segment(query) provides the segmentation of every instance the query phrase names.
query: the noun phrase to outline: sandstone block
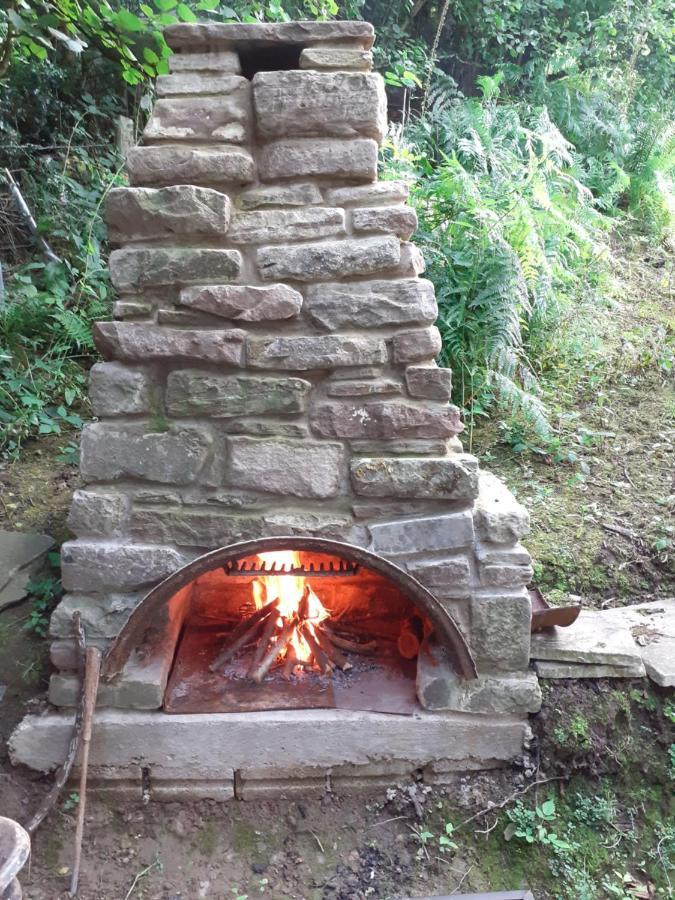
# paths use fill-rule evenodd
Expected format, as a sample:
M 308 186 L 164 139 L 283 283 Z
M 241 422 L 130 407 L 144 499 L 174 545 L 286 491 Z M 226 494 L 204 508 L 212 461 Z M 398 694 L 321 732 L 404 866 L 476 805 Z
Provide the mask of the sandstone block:
M 346 207 L 357 205 L 388 204 L 405 203 L 409 195 L 409 190 L 404 181 L 379 181 L 372 184 L 334 188 L 326 191 L 326 202 L 333 206 Z
M 97 692 L 96 709 L 113 708 L 143 710 L 155 710 L 162 707 L 165 685 L 159 684 L 154 671 L 150 674 L 143 666 L 138 666 L 134 675 L 125 675 L 122 679 L 112 682 L 100 681 Z M 49 703 L 59 707 L 77 707 L 79 703 L 80 681 L 79 676 L 59 673 L 53 673 L 50 677 L 48 695 Z
M 320 207 L 309 207 L 296 210 L 260 210 L 237 213 L 233 219 L 227 237 L 229 242 L 248 244 L 272 242 L 285 242 L 291 240 L 316 240 L 324 237 L 345 234 L 345 220 L 344 211 L 336 208 Z
M 433 359 L 442 350 L 442 343 L 440 333 L 434 325 L 429 328 L 397 333 L 392 340 L 394 362 L 404 364 Z
M 428 560 L 420 559 L 411 560 L 406 565 L 406 570 L 440 599 L 464 599 L 470 596 L 471 589 L 470 585 L 471 571 L 468 559 L 465 555 Z
M 214 418 L 246 415 L 298 413 L 304 411 L 311 388 L 310 382 L 297 378 L 252 377 L 229 375 L 197 370 L 185 369 L 171 372 L 167 380 L 166 405 L 170 416 L 209 416 Z
M 252 182 L 255 178 L 256 171 L 253 159 L 246 150 L 232 146 L 212 147 L 195 147 L 163 144 L 155 146 L 135 147 L 130 150 L 127 157 L 127 167 L 130 183 L 134 185 L 187 183 L 197 185 L 244 184 Z
M 310 321 L 322 328 L 331 331 L 344 327 L 358 327 L 367 328 L 403 324 L 430 323 L 436 320 L 438 310 L 432 283 L 422 279 L 381 280 L 339 283 L 324 283 L 308 286 L 305 310 Z
M 262 419 L 249 417 L 226 419 L 222 421 L 221 429 L 224 434 L 247 435 L 257 437 L 273 437 L 304 438 L 309 436 L 309 430 L 304 420 L 300 421 L 289 421 L 282 418 L 268 416 Z
M 474 595 L 471 602 L 471 646 L 479 671 L 514 671 L 527 669 L 530 655 L 530 635 L 531 603 L 528 595 L 524 591 L 517 594 L 491 595 Z
M 319 243 L 263 247 L 257 251 L 256 262 L 261 278 L 265 280 L 288 279 L 310 281 L 338 276 L 365 275 L 385 270 L 398 262 L 400 251 L 399 241 L 391 236 L 358 240 L 326 241 Z
M 359 546 L 366 546 L 368 542 L 367 530 L 362 526 L 356 525 L 351 516 L 334 513 L 319 513 L 295 510 L 287 513 L 283 512 L 264 515 L 265 533 L 271 535 L 296 535 L 319 536 L 324 538 L 344 541 Z
M 230 217 L 230 201 L 227 195 L 214 190 L 186 185 L 178 185 L 159 189 L 145 188 L 114 188 L 107 197 L 106 214 L 110 242 L 116 242 L 191 235 L 198 236 L 223 236 L 228 228 Z
M 381 142 L 387 130 L 386 99 L 382 77 L 378 74 L 349 72 L 326 72 L 296 71 L 257 72 L 253 79 L 253 101 L 258 132 L 266 138 L 313 136 L 348 138 L 369 137 Z
M 144 130 L 143 137 L 145 142 L 160 141 L 178 141 L 244 143 L 250 136 L 250 86 L 247 80 L 238 76 L 231 76 L 239 81 L 238 87 L 230 93 L 211 97 L 194 96 L 159 99 L 155 101 L 150 119 Z
M 450 514 L 427 516 L 373 524 L 369 525 L 374 551 L 387 555 L 392 555 L 460 549 L 471 544 L 474 538 L 473 521 L 469 510 Z
M 306 498 L 326 498 L 336 496 L 344 482 L 346 466 L 344 449 L 340 444 L 323 442 L 276 440 L 256 440 L 245 438 L 232 438 L 229 442 L 229 452 L 227 462 L 227 475 L 230 483 L 246 488 L 253 488 L 267 492 Z
M 126 495 L 117 493 L 76 490 L 74 493 L 67 521 L 68 527 L 79 537 L 109 537 L 119 534 L 126 524 L 130 507 L 130 498 Z
M 434 365 L 425 366 L 408 366 L 405 371 L 406 386 L 410 395 L 417 398 L 440 400 L 450 400 L 452 390 L 452 371 L 447 368 L 440 368 Z
M 184 547 L 211 549 L 246 540 L 257 538 L 263 534 L 264 526 L 263 519 L 258 515 L 239 515 L 220 510 L 207 510 L 188 507 L 174 507 L 134 508 L 130 523 L 130 534 L 139 541 L 158 540 Z
M 73 634 L 72 616 L 76 612 L 80 612 L 81 622 L 87 638 L 96 640 L 115 638 L 131 613 L 142 598 L 143 594 L 81 594 L 65 594 L 52 614 L 49 629 L 50 636 L 57 638 L 72 638 Z
M 349 445 L 353 453 L 358 455 L 379 456 L 387 457 L 401 455 L 409 455 L 418 456 L 422 455 L 443 456 L 448 452 L 449 439 L 437 439 L 401 440 L 394 438 L 384 441 L 350 440 Z
M 645 665 L 640 658 L 636 657 L 633 663 L 623 666 L 611 664 L 592 664 L 561 662 L 534 661 L 534 669 L 539 679 L 567 679 L 632 678 L 644 677 L 646 673 Z M 670 660 L 674 658 L 672 652 L 675 647 L 671 647 Z
M 194 360 L 239 366 L 243 361 L 245 332 L 236 329 L 220 330 L 195 330 L 163 328 L 148 324 L 134 323 L 100 322 L 94 325 L 94 338 L 97 346 L 104 357 L 134 362 L 146 362 L 154 360 Z
M 247 105 L 250 92 L 249 81 L 237 75 L 226 71 L 212 72 L 200 72 L 187 71 L 168 75 L 160 75 L 155 82 L 158 97 L 162 98 L 171 97 L 181 97 L 185 95 L 240 95 Z
M 227 24 L 215 22 L 181 23 L 170 25 L 163 31 L 165 39 L 172 50 L 230 49 L 233 45 L 256 46 L 287 44 L 303 46 L 337 42 L 351 44 L 369 50 L 374 42 L 374 27 L 363 20 L 317 22 L 311 21 L 296 21 L 280 23 L 235 23 Z
M 248 210 L 271 207 L 298 206 L 308 206 L 322 203 L 322 193 L 315 184 L 308 182 L 285 185 L 266 185 L 249 189 L 239 194 L 235 202 L 239 209 Z M 334 206 L 341 206 L 337 202 Z
M 240 71 L 239 53 L 229 50 L 222 50 L 215 52 L 191 53 L 174 53 L 169 58 L 169 69 L 171 73 L 194 72 L 231 73 L 237 75 Z
M 181 247 L 163 248 L 127 248 L 115 250 L 110 255 L 109 264 L 111 279 L 115 287 L 122 292 L 143 289 L 147 287 L 181 284 L 202 283 L 206 281 L 231 281 L 238 277 L 241 266 L 241 257 L 238 251 L 229 249 L 191 248 Z
M 335 47 L 317 48 L 303 48 L 300 57 L 300 69 L 329 70 L 350 70 L 371 71 L 373 62 L 372 52 L 359 49 Z
M 518 543 L 512 546 L 501 544 L 496 544 L 479 540 L 475 544 L 475 553 L 477 560 L 481 563 L 488 565 L 499 563 L 503 563 L 514 566 L 529 566 L 531 563 L 531 557 L 529 553 L 523 545 Z M 483 473 L 482 471 L 479 476 L 479 483 Z
M 608 617 L 604 611 L 582 610 L 574 623 L 567 628 L 553 627 L 532 635 L 531 657 L 537 660 L 602 665 L 612 665 L 629 667 L 639 660 L 641 649 L 635 642 L 627 623 L 620 618 Z M 650 631 L 654 632 L 653 625 Z
M 89 397 L 94 415 L 107 417 L 107 416 L 130 415 L 148 412 L 151 395 L 151 385 L 147 372 L 135 370 L 115 362 L 108 363 L 96 363 L 91 369 L 89 375 Z
M 387 362 L 386 342 L 372 338 L 357 336 L 329 335 L 316 337 L 293 336 L 273 339 L 256 339 L 249 337 L 247 345 L 247 362 L 251 368 L 270 368 L 288 370 L 332 369 L 343 366 L 359 366 L 371 364 L 381 364 Z
M 380 206 L 367 208 L 357 208 L 352 211 L 352 225 L 354 232 L 364 232 L 391 233 L 396 235 L 402 240 L 407 241 L 417 228 L 417 217 L 415 212 L 412 208 L 405 206 Z
M 425 263 L 421 252 L 415 244 L 408 242 L 401 243 L 401 253 L 399 265 L 393 270 L 391 274 L 399 277 L 415 277 L 421 274 L 425 271 Z
M 487 586 L 493 586 L 505 588 L 513 587 L 518 588 L 522 587 L 530 582 L 533 576 L 533 570 L 531 565 L 486 564 L 480 566 L 480 577 L 481 583 Z
M 427 710 L 448 710 L 467 713 L 501 715 L 519 715 L 538 712 L 541 706 L 542 699 L 536 675 L 532 672 L 498 676 L 482 675 L 475 680 L 467 681 L 460 678 L 455 674 L 446 648 L 441 646 L 434 640 L 426 639 L 423 643 L 418 659 L 417 670 L 417 694 L 421 705 Z
M 172 426 L 166 432 L 151 432 L 148 427 L 139 425 L 120 427 L 111 424 L 93 423 L 82 430 L 80 474 L 88 481 L 104 481 L 122 478 L 137 478 L 169 484 L 182 484 L 194 481 L 200 474 L 208 458 L 211 446 L 211 437 L 205 429 L 194 426 Z
M 331 397 L 343 397 L 366 396 L 393 394 L 400 394 L 402 390 L 400 382 L 389 379 L 383 379 L 379 380 L 347 381 L 341 381 L 329 382 L 326 386 L 326 394 Z
M 133 301 L 115 301 L 113 304 L 113 319 L 146 318 L 152 315 L 153 309 L 153 302 L 148 302 L 135 300 Z
M 483 540 L 498 543 L 514 543 L 529 532 L 529 513 L 514 497 L 501 480 L 491 473 L 481 472 L 479 480 L 479 492 L 474 511 L 477 535 Z
M 374 181 L 377 174 L 378 145 L 374 140 L 366 139 L 343 140 L 299 138 L 276 141 L 265 146 L 261 150 L 258 163 L 260 178 L 266 180 L 312 176 L 338 178 L 366 181 Z
M 478 462 L 473 456 L 456 454 L 451 456 L 425 458 L 404 457 L 352 459 L 350 469 L 352 486 L 356 494 L 366 496 L 406 498 L 422 498 L 460 500 L 474 499 L 478 489 Z
M 61 553 L 62 581 L 65 591 L 76 591 L 137 590 L 152 586 L 167 577 L 185 564 L 188 560 L 173 548 L 162 546 L 140 546 L 109 543 L 87 543 L 75 541 L 63 544 Z
M 246 322 L 269 321 L 292 318 L 298 315 L 303 303 L 303 297 L 299 292 L 285 284 L 279 283 L 261 287 L 249 285 L 210 285 L 187 288 L 181 291 L 179 301 L 181 305 L 233 320 Z
M 424 406 L 405 400 L 346 402 L 328 401 L 315 403 L 310 412 L 310 424 L 315 433 L 323 437 L 355 439 L 392 439 L 450 437 L 462 430 L 458 410 L 454 407 L 438 407 Z

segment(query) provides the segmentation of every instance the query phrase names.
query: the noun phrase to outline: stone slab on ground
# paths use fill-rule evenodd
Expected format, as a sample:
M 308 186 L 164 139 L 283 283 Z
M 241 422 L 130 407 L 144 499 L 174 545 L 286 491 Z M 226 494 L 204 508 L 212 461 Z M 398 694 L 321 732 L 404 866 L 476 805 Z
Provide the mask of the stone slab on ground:
M 531 655 L 536 662 L 537 673 L 543 678 L 638 677 L 646 673 L 656 684 L 666 687 L 675 686 L 675 598 L 667 598 L 663 600 L 599 611 L 582 611 L 576 623 L 565 629 L 555 628 L 533 635 Z
M 26 585 L 41 566 L 47 553 L 56 545 L 51 535 L 24 533 L 9 531 L 0 531 L 0 610 L 24 598 L 27 594 Z
M 284 772 L 308 764 L 307 739 L 312 736 L 311 767 L 326 771 L 338 766 L 364 766 L 379 762 L 385 771 L 390 767 L 394 781 L 403 761 L 419 768 L 442 757 L 455 771 L 502 766 L 521 753 L 528 724 L 518 717 L 419 712 L 409 716 L 392 716 L 381 713 L 334 710 L 291 710 L 208 715 L 168 715 L 164 713 L 105 709 L 97 710 L 90 751 L 90 775 L 92 779 L 141 779 L 143 770 L 148 768 L 153 796 L 163 799 L 175 799 L 171 785 L 180 785 L 182 796 L 222 798 L 224 783 L 231 783 L 233 772 L 255 770 L 260 779 L 275 781 L 284 788 Z M 25 718 L 10 738 L 10 759 L 42 772 L 52 771 L 62 763 L 72 731 L 73 714 L 51 712 Z

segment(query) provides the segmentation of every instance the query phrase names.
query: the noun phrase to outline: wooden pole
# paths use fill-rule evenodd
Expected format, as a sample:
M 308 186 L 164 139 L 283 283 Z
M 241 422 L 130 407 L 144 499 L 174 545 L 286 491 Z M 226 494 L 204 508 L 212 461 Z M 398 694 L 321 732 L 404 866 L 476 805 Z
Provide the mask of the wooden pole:
M 70 888 L 70 897 L 77 897 L 86 804 L 86 793 L 89 753 L 94 712 L 100 675 L 101 659 L 101 653 L 99 649 L 94 647 L 88 647 L 86 653 L 84 688 L 85 697 L 82 736 L 82 751 L 78 814 L 75 841 L 75 853 Z

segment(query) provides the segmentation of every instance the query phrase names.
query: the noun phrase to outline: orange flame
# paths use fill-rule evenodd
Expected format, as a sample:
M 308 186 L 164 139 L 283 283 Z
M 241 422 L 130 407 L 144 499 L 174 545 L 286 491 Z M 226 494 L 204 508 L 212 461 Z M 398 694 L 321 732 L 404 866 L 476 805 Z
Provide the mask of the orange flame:
M 307 588 L 308 592 L 308 608 L 307 625 L 313 631 L 313 626 L 327 618 L 329 614 L 312 588 L 308 585 L 304 576 L 277 575 L 272 574 L 257 577 L 252 583 L 253 599 L 257 609 L 279 597 L 279 627 L 284 624 L 282 620 L 289 620 L 298 614 L 300 604 Z M 274 562 L 278 569 L 289 569 L 301 568 L 300 554 L 296 551 L 271 551 L 258 554 L 258 562 L 267 564 L 269 569 Z M 311 650 L 304 637 L 295 630 L 289 642 L 293 654 L 300 662 L 311 658 Z

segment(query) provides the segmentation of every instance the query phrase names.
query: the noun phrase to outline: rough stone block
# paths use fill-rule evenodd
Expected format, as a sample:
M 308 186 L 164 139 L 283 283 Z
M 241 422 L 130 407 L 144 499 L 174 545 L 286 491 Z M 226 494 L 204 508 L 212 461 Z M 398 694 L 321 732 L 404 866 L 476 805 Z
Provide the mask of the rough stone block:
M 425 263 L 421 252 L 415 244 L 408 242 L 401 243 L 401 253 L 399 265 L 393 270 L 391 274 L 399 277 L 410 278 L 418 276 L 425 271 Z
M 514 497 L 503 482 L 492 473 L 481 472 L 479 479 L 479 492 L 474 511 L 477 535 L 483 540 L 503 544 L 514 543 L 529 532 L 529 513 Z
M 555 627 L 547 629 L 532 635 L 531 657 L 537 660 L 631 667 L 640 657 L 640 649 L 635 643 L 628 627 L 621 622 L 604 617 L 604 611 L 582 610 L 574 623 L 566 628 Z
M 371 364 L 382 364 L 388 360 L 385 341 L 363 336 L 330 335 L 317 337 L 290 336 L 285 338 L 267 339 L 256 339 L 249 337 L 247 345 L 247 362 L 251 368 L 270 368 L 288 370 L 332 369 L 343 366 L 359 366 Z
M 510 545 L 496 544 L 478 540 L 475 546 L 475 553 L 477 560 L 481 563 L 488 565 L 500 563 L 516 566 L 529 566 L 531 563 L 531 556 L 525 547 L 521 544 Z M 482 475 L 482 471 L 479 476 L 479 480 Z
M 528 584 L 531 580 L 533 575 L 533 570 L 531 565 L 511 565 L 500 563 L 493 564 L 481 564 L 479 568 L 480 580 L 483 585 L 507 588 L 513 587 L 518 588 Z
M 434 365 L 408 366 L 405 371 L 405 377 L 408 393 L 413 397 L 425 399 L 444 400 L 450 400 L 452 391 L 452 371 L 447 368 L 440 368 Z
M 255 244 L 270 242 L 285 242 L 291 240 L 316 240 L 324 237 L 345 234 L 345 215 L 342 209 L 323 207 L 309 207 L 301 209 L 280 210 L 276 209 L 239 212 L 233 219 L 227 237 L 229 242 L 239 244 Z
M 409 196 L 409 190 L 405 182 L 392 180 L 390 181 L 380 181 L 367 185 L 351 186 L 328 189 L 325 194 L 327 203 L 340 207 L 347 207 L 355 205 L 390 204 L 405 203 Z
M 169 58 L 169 68 L 171 73 L 194 72 L 228 73 L 237 74 L 241 71 L 238 52 L 228 50 L 222 50 L 215 52 L 191 53 L 174 53 Z
M 471 590 L 470 583 L 471 571 L 468 559 L 464 554 L 440 559 L 436 558 L 431 560 L 415 559 L 406 563 L 406 570 L 433 593 L 438 599 L 464 599 L 470 596 Z
M 396 394 L 402 393 L 402 387 L 400 382 L 389 379 L 380 379 L 378 380 L 348 381 L 341 381 L 329 382 L 326 386 L 326 394 L 331 397 L 351 397 Z
M 248 189 L 238 195 L 235 202 L 237 207 L 243 210 L 249 210 L 272 207 L 291 207 L 317 205 L 323 202 L 321 191 L 313 182 L 276 185 L 271 184 Z M 337 203 L 332 205 L 341 206 Z
M 373 543 L 373 550 L 386 556 L 457 549 L 470 545 L 474 537 L 473 520 L 469 510 L 443 515 L 436 515 L 371 524 L 369 528 Z
M 262 280 L 290 279 L 302 281 L 310 281 L 339 276 L 366 275 L 385 270 L 398 262 L 400 251 L 399 241 L 391 236 L 358 240 L 326 241 L 319 243 L 262 247 L 256 253 L 256 264 Z
M 210 285 L 187 288 L 181 291 L 179 301 L 181 305 L 233 320 L 246 322 L 269 321 L 292 318 L 298 315 L 302 307 L 303 298 L 300 293 L 287 285 L 279 283 L 260 287 L 249 285 Z
M 492 595 L 474 595 L 471 602 L 471 646 L 479 671 L 515 671 L 527 669 L 530 656 L 530 637 L 531 603 L 528 595 L 524 592 L 516 594 Z
M 240 515 L 221 510 L 198 509 L 185 506 L 174 507 L 135 508 L 131 516 L 130 532 L 135 539 L 142 540 L 159 540 L 185 547 L 212 549 L 245 540 L 249 540 L 260 537 L 263 533 L 264 522 L 260 515 Z
M 348 70 L 371 71 L 373 62 L 373 57 L 370 51 L 351 48 L 332 47 L 318 48 L 304 48 L 300 55 L 300 68 L 306 70 L 318 70 L 322 71 L 339 70 Z
M 227 49 L 252 46 L 262 49 L 267 45 L 273 50 L 275 45 L 289 45 L 311 46 L 334 42 L 370 49 L 374 42 L 374 29 L 371 23 L 355 20 L 319 21 L 295 21 L 280 23 L 220 23 L 211 21 L 196 23 L 179 23 L 168 26 L 164 31 L 165 39 L 173 51 L 213 49 Z
M 357 455 L 380 456 L 387 457 L 401 455 L 425 456 L 426 455 L 441 456 L 446 455 L 449 441 L 445 439 L 439 439 L 399 440 L 394 438 L 384 441 L 367 441 L 353 440 L 349 442 L 352 452 Z
M 256 440 L 245 438 L 232 438 L 229 442 L 229 452 L 227 460 L 227 477 L 231 483 L 241 487 L 261 490 L 267 492 L 306 498 L 324 498 L 336 496 L 344 483 L 346 468 L 344 448 L 340 445 L 325 442 L 270 440 Z
M 127 594 L 109 593 L 89 595 L 90 594 L 65 594 L 52 614 L 49 629 L 50 636 L 57 638 L 73 638 L 73 613 L 79 612 L 83 629 L 88 639 L 111 639 L 116 637 L 131 613 L 142 599 L 143 593 Z
M 133 301 L 115 301 L 113 304 L 113 319 L 147 318 L 151 316 L 153 312 L 153 302 L 148 302 L 135 300 Z
M 442 343 L 440 333 L 434 325 L 429 328 L 397 333 L 393 338 L 392 342 L 394 363 L 405 364 L 421 361 L 430 360 L 437 356 L 442 347 Z
M 257 437 L 294 438 L 304 438 L 309 436 L 309 429 L 304 421 L 288 421 L 283 419 L 268 417 L 261 419 L 246 417 L 228 419 L 222 420 L 221 429 L 225 434 L 246 435 Z
M 264 515 L 265 533 L 271 535 L 307 535 L 343 541 L 359 546 L 367 546 L 368 540 L 367 528 L 355 524 L 354 519 L 350 516 L 337 513 L 320 513 L 296 510 L 292 512 L 282 512 Z
M 77 490 L 74 492 L 67 522 L 69 527 L 77 537 L 111 537 L 119 534 L 126 524 L 130 507 L 130 498 L 125 494 Z
M 514 715 L 539 712 L 542 700 L 537 678 L 533 671 L 505 676 L 483 675 L 473 681 L 462 680 L 455 674 L 446 648 L 438 645 L 435 641 L 427 639 L 422 644 L 417 665 L 417 694 L 421 705 L 427 710 L 449 710 L 457 712 L 480 714 Z
M 226 145 L 219 147 L 195 147 L 165 144 L 155 146 L 135 147 L 130 150 L 127 157 L 127 167 L 130 183 L 134 185 L 187 183 L 197 185 L 244 184 L 252 182 L 256 175 L 256 168 L 250 153 L 242 148 Z
M 644 677 L 646 673 L 645 665 L 639 658 L 629 665 L 623 666 L 608 664 L 593 664 L 547 661 L 534 661 L 534 668 L 537 675 L 540 679 L 552 680 L 569 679 L 626 678 Z
M 27 584 L 41 572 L 48 552 L 55 546 L 55 540 L 49 535 L 0 530 L 0 611 L 24 598 L 28 593 Z
M 308 319 L 319 327 L 331 331 L 344 327 L 360 327 L 364 328 L 433 322 L 439 314 L 432 283 L 422 279 L 381 280 L 339 283 L 325 283 L 308 286 L 305 309 Z
M 133 323 L 99 322 L 94 325 L 94 338 L 97 346 L 104 357 L 133 362 L 147 362 L 157 360 L 180 360 L 206 362 L 239 366 L 243 364 L 245 332 L 235 329 L 221 330 L 195 330 L 163 328 L 148 324 Z
M 238 251 L 230 249 L 190 248 L 183 247 L 165 248 L 126 248 L 112 251 L 109 261 L 111 280 L 120 292 L 139 290 L 150 287 L 236 280 L 241 270 L 241 257 Z
M 215 418 L 267 414 L 290 414 L 304 411 L 311 387 L 310 382 L 297 378 L 287 378 L 232 376 L 206 371 L 185 369 L 171 372 L 167 380 L 166 405 L 170 415 L 191 417 L 206 416 Z
M 166 432 L 150 432 L 148 426 L 130 426 L 120 427 L 110 424 L 96 423 L 87 426 L 83 431 L 81 442 L 81 474 L 88 481 L 104 481 L 122 478 L 138 478 L 170 484 L 184 484 L 196 480 L 206 463 L 211 447 L 211 438 L 206 428 L 194 426 L 171 426 Z
M 313 404 L 310 413 L 310 424 L 314 432 L 323 437 L 355 439 L 431 438 L 453 436 L 462 429 L 457 408 L 448 406 L 438 407 L 425 406 L 408 401 L 392 399 L 388 401 L 349 402 L 345 401 L 320 401 Z
M 456 454 L 451 456 L 430 458 L 396 457 L 389 458 L 353 459 L 350 466 L 352 486 L 356 494 L 367 496 L 407 498 L 423 498 L 460 500 L 470 500 L 476 496 L 478 488 L 478 461 L 474 456 Z
M 159 709 L 163 702 L 164 686 L 159 684 L 154 676 L 144 677 L 145 670 L 140 666 L 134 678 L 127 677 L 116 683 L 99 682 L 96 705 L 97 709 L 106 708 L 115 708 L 145 710 Z M 48 694 L 49 703 L 59 707 L 74 707 L 79 705 L 80 679 L 76 675 L 53 673 L 50 678 Z
M 369 73 L 331 72 L 321 73 L 295 70 L 291 71 L 257 72 L 253 79 L 253 101 L 258 132 L 265 138 L 312 136 L 347 138 L 369 137 L 381 142 L 387 130 L 386 99 L 382 77 L 378 74 Z
M 396 235 L 402 240 L 407 241 L 417 228 L 417 217 L 414 209 L 406 206 L 380 206 L 367 208 L 357 208 L 352 211 L 352 225 L 354 232 L 392 233 Z
M 147 372 L 132 369 L 127 366 L 114 362 L 110 363 L 95 363 L 89 374 L 89 397 L 94 415 L 103 416 L 133 415 L 147 412 L 150 406 L 151 394 L 151 385 Z
M 63 544 L 61 554 L 63 587 L 67 591 L 132 591 L 150 587 L 172 574 L 187 562 L 186 558 L 172 548 L 163 546 L 141 546 L 110 543 L 86 543 L 79 540 Z
M 375 181 L 377 174 L 378 145 L 376 141 L 368 139 L 343 140 L 299 138 L 277 141 L 262 147 L 258 161 L 259 175 L 262 180 L 268 180 L 314 176 L 366 181 Z
M 106 205 L 109 241 L 114 242 L 181 236 L 223 236 L 228 228 L 230 217 L 230 201 L 228 196 L 218 191 L 186 185 L 178 185 L 159 189 L 147 188 L 116 188 L 110 191 Z
M 250 89 L 248 80 L 225 70 L 216 72 L 203 71 L 199 72 L 189 71 L 158 76 L 155 83 L 157 94 L 160 98 L 171 97 L 183 97 L 187 95 L 225 95 L 238 94 L 246 97 L 244 102 L 248 103 Z
M 235 144 L 247 141 L 251 134 L 250 99 L 250 85 L 247 79 L 236 76 L 230 76 L 239 82 L 237 88 L 230 93 L 216 96 L 197 96 L 156 99 L 151 116 L 143 132 L 143 138 L 146 143 L 154 141 L 223 142 Z

